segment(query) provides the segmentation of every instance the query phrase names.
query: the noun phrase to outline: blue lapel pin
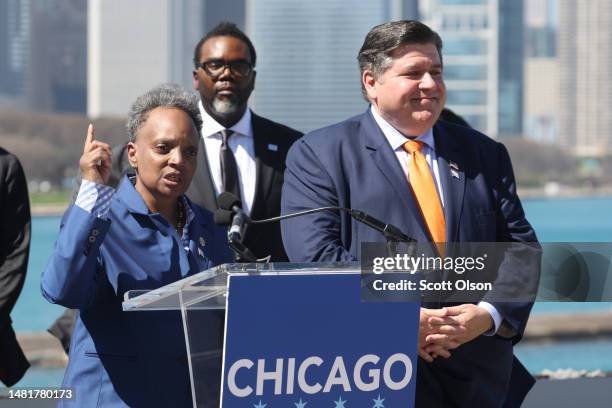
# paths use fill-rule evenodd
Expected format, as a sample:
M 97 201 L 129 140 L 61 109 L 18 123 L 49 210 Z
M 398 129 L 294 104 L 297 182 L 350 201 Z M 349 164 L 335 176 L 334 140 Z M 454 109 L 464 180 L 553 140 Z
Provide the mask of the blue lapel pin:
M 276 152 L 278 151 L 278 145 L 274 144 L 268 144 L 268 150 Z

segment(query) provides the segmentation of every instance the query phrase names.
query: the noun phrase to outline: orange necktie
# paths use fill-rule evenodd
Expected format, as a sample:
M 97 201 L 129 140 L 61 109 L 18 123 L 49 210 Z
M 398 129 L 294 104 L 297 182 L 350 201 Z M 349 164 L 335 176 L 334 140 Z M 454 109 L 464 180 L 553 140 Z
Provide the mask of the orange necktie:
M 440 243 L 445 243 L 445 220 L 440 198 L 437 191 L 433 177 L 425 157 L 421 152 L 422 144 L 420 141 L 408 140 L 403 146 L 406 151 L 412 156 L 409 162 L 409 180 L 433 242 Z

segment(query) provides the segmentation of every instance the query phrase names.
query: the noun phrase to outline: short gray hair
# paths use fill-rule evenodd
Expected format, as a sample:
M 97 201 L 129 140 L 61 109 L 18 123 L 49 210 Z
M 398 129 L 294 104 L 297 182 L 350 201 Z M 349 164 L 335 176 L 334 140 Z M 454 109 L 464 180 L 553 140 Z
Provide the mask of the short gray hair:
M 198 100 L 197 96 L 190 92 L 175 84 L 162 84 L 150 90 L 136 99 L 129 111 L 126 126 L 128 137 L 130 142 L 134 142 L 138 131 L 147 120 L 149 112 L 158 107 L 165 108 L 176 108 L 185 112 L 192 120 L 198 133 L 200 133 L 203 123 L 198 106 Z
M 404 45 L 409 44 L 434 44 L 437 50 L 442 63 L 442 41 L 439 35 L 425 24 L 415 20 L 401 20 L 386 23 L 376 26 L 368 33 L 358 54 L 358 61 L 361 75 L 367 70 L 371 71 L 376 79 L 380 78 L 393 62 L 393 52 Z M 361 80 L 362 93 L 365 99 L 369 102 L 365 88 Z

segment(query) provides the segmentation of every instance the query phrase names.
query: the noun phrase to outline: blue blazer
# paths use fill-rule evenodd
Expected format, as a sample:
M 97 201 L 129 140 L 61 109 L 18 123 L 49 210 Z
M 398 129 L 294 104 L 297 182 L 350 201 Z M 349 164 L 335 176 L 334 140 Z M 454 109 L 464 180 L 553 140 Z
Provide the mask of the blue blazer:
M 161 215 L 150 213 L 143 199 L 126 176 L 112 199 L 108 219 L 100 219 L 73 204 L 65 213 L 54 251 L 43 273 L 41 286 L 43 295 L 48 301 L 79 310 L 70 350 L 69 361 L 62 387 L 74 389 L 75 400 L 61 402 L 59 406 L 92 407 L 139 407 L 192 406 L 186 351 L 181 316 L 179 311 L 143 312 L 122 312 L 121 304 L 127 291 L 138 289 L 155 289 L 232 259 L 231 254 L 225 244 L 224 231 L 214 225 L 211 214 L 188 202 L 195 215 L 189 230 L 188 254 L 175 229 Z M 210 312 L 206 318 L 209 324 L 201 330 L 211 342 L 220 348 L 223 313 Z M 210 381 L 218 384 L 218 378 Z
M 324 206 L 337 206 L 357 209 L 398 227 L 405 233 L 421 242 L 430 241 L 424 222 L 405 176 L 394 152 L 369 111 L 340 123 L 310 133 L 294 144 L 288 154 L 282 197 L 282 214 Z M 515 181 L 508 153 L 503 145 L 469 128 L 438 121 L 433 129 L 441 183 L 444 194 L 447 242 L 536 241 L 536 235 L 527 220 L 516 192 Z M 438 358 L 431 365 L 419 360 L 417 378 L 417 406 L 472 406 L 495 407 L 503 404 L 513 364 L 512 344 L 521 338 L 531 307 L 530 303 L 503 303 L 491 301 L 502 316 L 511 333 L 507 338 L 481 336 L 455 350 L 451 359 Z M 282 221 L 283 242 L 291 262 L 334 261 L 348 261 L 360 259 L 360 242 L 385 242 L 382 234 L 354 220 L 346 213 L 326 211 Z M 517 270 L 507 266 L 499 278 L 510 282 L 517 279 Z M 458 178 L 451 175 L 451 163 L 458 171 Z

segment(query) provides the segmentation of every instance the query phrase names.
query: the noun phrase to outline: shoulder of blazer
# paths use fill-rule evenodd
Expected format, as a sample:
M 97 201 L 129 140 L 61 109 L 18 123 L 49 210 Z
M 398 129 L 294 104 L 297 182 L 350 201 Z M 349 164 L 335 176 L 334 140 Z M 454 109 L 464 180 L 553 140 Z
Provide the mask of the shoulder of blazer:
M 252 113 L 252 120 L 253 132 L 256 143 L 263 141 L 265 143 L 273 143 L 279 146 L 281 149 L 286 151 L 296 140 L 303 136 L 303 133 L 287 126 Z
M 444 121 L 438 121 L 434 126 L 434 136 L 436 139 L 436 149 L 438 149 L 438 143 L 447 147 L 451 146 L 459 150 L 470 150 L 475 152 L 488 153 L 503 148 L 503 144 L 480 132 L 474 129 L 451 123 Z
M 378 145 L 384 141 L 384 138 L 378 136 L 379 130 L 368 111 L 334 124 L 330 125 L 308 132 L 298 143 L 304 144 L 317 151 L 325 152 L 329 150 L 342 149 L 345 145 L 364 144 L 369 145 L 371 144 Z

